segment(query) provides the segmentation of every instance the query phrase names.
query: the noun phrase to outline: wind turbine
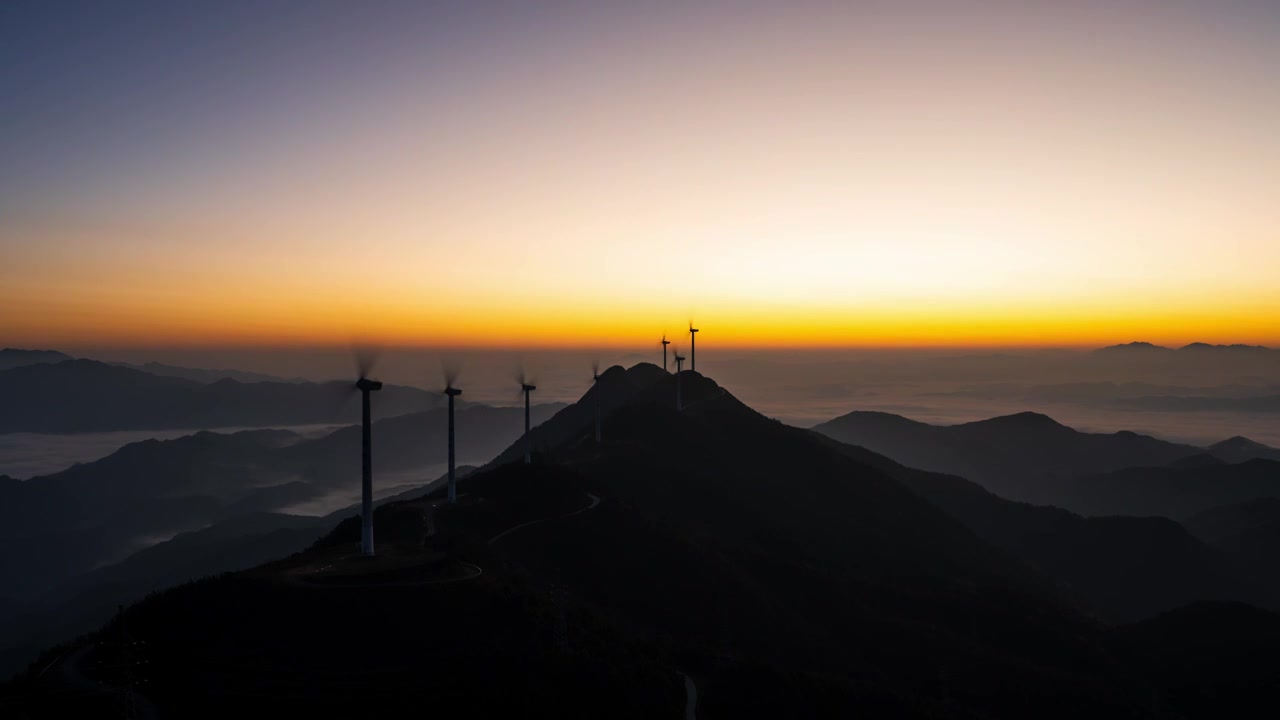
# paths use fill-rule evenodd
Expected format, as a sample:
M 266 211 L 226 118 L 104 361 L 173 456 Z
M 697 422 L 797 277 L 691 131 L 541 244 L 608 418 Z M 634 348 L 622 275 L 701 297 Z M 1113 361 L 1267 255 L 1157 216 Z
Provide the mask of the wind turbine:
M 663 370 L 667 372 L 667 345 L 671 344 L 671 341 L 667 340 L 664 331 L 661 341 L 663 352 Z
M 532 460 L 532 437 L 530 431 L 530 393 L 536 389 L 536 385 L 530 383 L 523 370 L 521 370 L 518 377 L 524 397 L 525 405 L 525 433 L 526 449 L 525 460 L 526 464 L 531 464 Z
M 461 390 L 453 387 L 457 374 L 456 370 L 446 367 L 444 372 L 446 385 L 443 392 L 448 398 L 448 473 L 447 490 L 448 504 L 456 504 L 455 459 L 455 430 L 454 399 L 462 394 Z
M 681 382 L 682 364 L 685 358 L 679 355 L 677 348 L 674 352 L 674 360 L 677 366 L 676 377 L 676 401 L 677 411 L 682 411 L 681 386 Z
M 383 383 L 367 377 L 373 363 L 373 357 L 367 353 L 356 356 L 360 375 L 354 387 L 362 393 L 362 553 L 367 556 L 374 556 L 372 473 L 371 436 L 371 416 L 370 393 L 383 389 Z
M 596 417 L 595 438 L 597 445 L 601 443 L 601 424 L 602 420 L 601 399 L 601 388 L 599 384 L 599 360 L 593 361 L 593 388 L 595 397 L 596 413 Z
M 693 327 L 691 320 L 689 324 L 690 342 L 690 355 L 691 371 L 696 371 L 696 346 L 695 348 L 696 333 L 700 331 Z

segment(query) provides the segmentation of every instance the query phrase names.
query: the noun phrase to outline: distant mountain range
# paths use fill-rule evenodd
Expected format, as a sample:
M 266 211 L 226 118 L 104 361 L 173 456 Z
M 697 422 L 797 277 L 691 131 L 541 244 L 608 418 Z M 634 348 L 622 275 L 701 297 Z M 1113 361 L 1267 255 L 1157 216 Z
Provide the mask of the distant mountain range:
M 974 480 L 1001 497 L 1066 508 L 1086 515 L 1154 515 L 1178 518 L 1217 506 L 1261 497 L 1280 496 L 1280 450 L 1238 436 L 1205 448 L 1167 442 L 1131 432 L 1107 434 L 1081 433 L 1040 414 L 1027 413 L 950 426 L 929 425 L 891 414 L 858 411 L 817 426 L 813 430 L 837 440 L 872 450 L 910 467 L 962 476 Z
M 0 370 L 5 370 L 10 368 L 43 363 L 55 363 L 73 359 L 72 357 L 62 352 L 47 350 L 32 350 L 9 348 L 0 349 Z
M 1139 341 L 1125 344 L 1107 346 L 1094 352 L 1101 353 L 1150 352 L 1231 352 L 1235 353 L 1244 352 L 1254 353 L 1261 352 L 1274 352 L 1271 348 L 1256 345 L 1236 344 L 1226 345 L 1195 342 L 1175 349 L 1146 342 Z
M 1044 415 L 1030 412 L 949 426 L 931 425 L 888 413 L 855 411 L 812 428 L 816 431 L 845 443 L 862 446 L 910 467 L 962 476 L 978 482 L 999 496 L 1037 503 L 1052 496 L 1045 494 L 1046 480 L 1093 474 L 1135 466 L 1166 465 L 1180 459 L 1205 452 L 1202 448 L 1167 442 L 1130 432 L 1103 434 L 1082 433 L 1065 426 Z
M 0 371 L 0 396 L 6 399 L 0 406 L 0 432 L 47 432 L 51 433 L 163 429 L 197 429 L 350 423 L 359 419 L 359 395 L 348 382 L 241 382 L 226 378 L 211 383 L 143 371 L 84 359 L 19 366 Z M 443 396 L 412 387 L 388 385 L 374 397 L 373 410 L 375 418 L 389 417 L 439 406 Z
M 234 380 L 243 383 L 276 382 L 302 383 L 307 381 L 300 378 L 287 379 L 268 374 L 229 369 L 214 369 L 192 368 L 169 365 L 156 362 L 149 362 L 142 364 L 133 364 L 121 362 L 113 362 L 109 364 L 142 371 L 155 375 L 181 378 L 204 383 L 211 383 L 226 379 Z

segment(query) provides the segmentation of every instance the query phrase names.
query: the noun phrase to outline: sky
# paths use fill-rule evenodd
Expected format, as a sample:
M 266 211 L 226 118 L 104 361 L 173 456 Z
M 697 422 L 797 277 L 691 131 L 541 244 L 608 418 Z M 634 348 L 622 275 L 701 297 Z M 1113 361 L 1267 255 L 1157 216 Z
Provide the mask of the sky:
M 1087 346 L 1131 341 L 1280 343 L 1280 5 L 1261 1 L 1185 2 L 1171 0 L 1053 3 L 946 0 L 869 3 L 267 2 L 8 2 L 0 5 L 0 344 L 23 347 L 345 346 L 354 341 L 425 347 L 646 347 L 664 331 L 679 339 L 691 319 L 703 329 L 698 340 L 733 347 Z

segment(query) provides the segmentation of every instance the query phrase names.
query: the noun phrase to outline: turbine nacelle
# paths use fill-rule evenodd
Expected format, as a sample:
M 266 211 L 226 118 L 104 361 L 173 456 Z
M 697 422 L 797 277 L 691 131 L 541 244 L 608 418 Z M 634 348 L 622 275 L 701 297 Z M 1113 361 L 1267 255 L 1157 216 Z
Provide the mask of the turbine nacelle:
M 355 388 L 363 392 L 378 391 L 384 387 L 382 382 L 365 378 L 360 378 L 355 385 Z
M 522 392 L 528 392 L 535 391 L 538 386 L 534 385 L 523 383 L 522 382 L 521 386 Z
M 449 396 L 454 397 L 458 396 L 462 394 L 462 390 L 452 387 L 446 387 L 443 391 L 443 393 Z

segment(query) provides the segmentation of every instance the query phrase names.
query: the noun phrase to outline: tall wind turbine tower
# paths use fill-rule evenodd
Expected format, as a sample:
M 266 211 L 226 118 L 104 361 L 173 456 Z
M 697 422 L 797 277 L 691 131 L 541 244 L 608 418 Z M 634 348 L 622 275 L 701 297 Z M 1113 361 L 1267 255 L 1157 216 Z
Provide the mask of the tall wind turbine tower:
M 664 332 L 661 342 L 662 347 L 663 351 L 663 370 L 667 372 L 667 345 L 671 344 L 671 341 L 667 340 Z
M 700 331 L 693 327 L 691 321 L 689 325 L 690 341 L 690 355 L 691 371 L 696 371 L 696 345 L 695 347 L 696 334 Z
M 530 393 L 536 389 L 536 385 L 528 383 L 522 372 L 520 378 L 521 390 L 524 394 L 525 406 L 525 439 L 526 449 L 525 460 L 526 464 L 531 464 L 532 460 L 532 437 L 530 431 Z
M 448 504 L 456 504 L 455 455 L 455 430 L 454 399 L 461 394 L 461 390 L 452 387 L 452 377 L 443 392 L 448 396 L 448 475 L 447 488 Z
M 383 386 L 381 382 L 365 378 L 363 372 L 355 386 L 362 394 L 362 553 L 367 556 L 374 555 L 372 479 L 371 444 L 371 420 L 370 393 L 381 390 Z
M 677 350 L 675 351 L 674 360 L 677 366 L 676 377 L 676 401 L 677 411 L 682 411 L 681 385 L 681 380 L 682 364 L 685 358 L 679 355 Z

